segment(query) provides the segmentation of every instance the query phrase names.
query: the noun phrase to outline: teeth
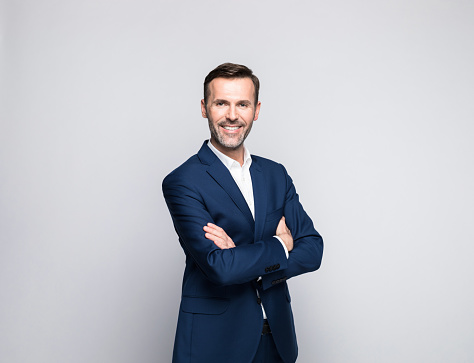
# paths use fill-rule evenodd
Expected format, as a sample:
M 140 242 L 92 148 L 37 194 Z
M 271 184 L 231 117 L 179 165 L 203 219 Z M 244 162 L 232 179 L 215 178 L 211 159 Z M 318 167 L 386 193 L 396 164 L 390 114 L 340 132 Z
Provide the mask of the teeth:
M 224 126 L 225 129 L 231 131 L 236 130 L 240 127 L 236 127 Z

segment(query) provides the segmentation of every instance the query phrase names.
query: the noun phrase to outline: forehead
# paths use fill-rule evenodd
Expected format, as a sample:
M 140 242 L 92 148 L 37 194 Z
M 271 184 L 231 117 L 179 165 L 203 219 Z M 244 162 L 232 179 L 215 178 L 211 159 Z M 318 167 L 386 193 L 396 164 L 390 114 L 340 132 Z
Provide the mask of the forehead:
M 245 100 L 252 101 L 254 98 L 254 84 L 250 78 L 233 78 L 229 79 L 225 78 L 216 78 L 209 83 L 210 99 L 228 99 Z

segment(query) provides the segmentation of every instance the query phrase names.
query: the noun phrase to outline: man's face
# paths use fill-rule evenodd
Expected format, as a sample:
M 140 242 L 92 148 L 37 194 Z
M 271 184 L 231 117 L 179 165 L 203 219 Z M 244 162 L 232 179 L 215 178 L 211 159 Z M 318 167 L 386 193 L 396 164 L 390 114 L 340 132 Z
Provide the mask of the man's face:
M 257 121 L 260 108 L 260 101 L 255 105 L 254 84 L 250 78 L 238 78 L 234 79 L 216 78 L 209 83 L 209 96 L 206 105 L 202 99 L 201 104 L 202 116 L 208 119 L 209 126 L 211 134 L 211 139 L 218 149 L 223 152 L 227 150 L 236 150 L 240 148 L 252 128 L 253 121 Z

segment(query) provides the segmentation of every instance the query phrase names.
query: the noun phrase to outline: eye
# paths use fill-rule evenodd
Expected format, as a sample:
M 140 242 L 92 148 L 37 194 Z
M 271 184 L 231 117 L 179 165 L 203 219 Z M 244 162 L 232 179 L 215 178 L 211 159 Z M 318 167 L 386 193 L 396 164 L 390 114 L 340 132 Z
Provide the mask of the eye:
M 248 107 L 248 104 L 246 103 L 240 103 L 240 105 L 238 106 L 243 107 Z
M 225 103 L 220 101 L 215 103 L 217 104 L 215 105 L 219 106 L 223 106 L 224 104 Z

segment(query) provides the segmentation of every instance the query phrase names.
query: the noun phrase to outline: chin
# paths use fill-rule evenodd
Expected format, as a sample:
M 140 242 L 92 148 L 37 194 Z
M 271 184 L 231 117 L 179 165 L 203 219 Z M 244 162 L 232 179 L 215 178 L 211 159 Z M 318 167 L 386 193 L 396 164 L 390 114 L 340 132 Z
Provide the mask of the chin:
M 220 144 L 227 149 L 234 150 L 239 149 L 237 148 L 241 147 L 242 143 L 237 144 L 221 143 Z
M 222 146 L 229 149 L 236 149 L 240 147 L 243 143 L 244 140 L 239 139 L 235 139 L 220 137 L 216 137 L 215 140 Z
M 226 142 L 226 140 L 222 140 L 223 139 L 219 140 L 219 142 L 221 145 L 229 149 L 233 149 L 233 150 L 237 149 L 243 145 L 244 140 L 239 140 L 241 139 L 234 141 L 235 140 L 230 140 Z

